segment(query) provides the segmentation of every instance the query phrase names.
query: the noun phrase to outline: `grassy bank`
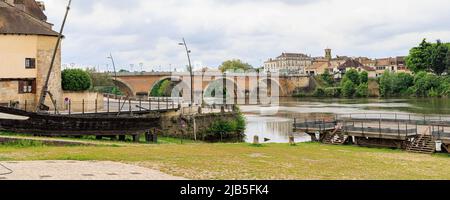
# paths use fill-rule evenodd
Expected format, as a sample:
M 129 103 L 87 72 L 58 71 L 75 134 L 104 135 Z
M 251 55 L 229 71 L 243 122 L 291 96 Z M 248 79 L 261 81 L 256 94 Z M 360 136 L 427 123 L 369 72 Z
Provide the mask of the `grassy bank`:
M 85 160 L 114 161 L 134 164 L 162 171 L 172 175 L 185 177 L 191 179 L 446 179 L 450 179 L 450 157 L 446 155 L 431 155 L 411 154 L 397 150 L 381 149 L 373 149 L 349 146 L 331 146 L 314 143 L 308 143 L 291 146 L 284 144 L 269 144 L 258 147 L 247 144 L 219 144 L 191 143 L 179 144 L 179 140 L 164 139 L 161 145 L 138 145 L 87 147 L 77 146 L 73 147 L 19 146 L 0 146 L 0 161 L 53 160 Z

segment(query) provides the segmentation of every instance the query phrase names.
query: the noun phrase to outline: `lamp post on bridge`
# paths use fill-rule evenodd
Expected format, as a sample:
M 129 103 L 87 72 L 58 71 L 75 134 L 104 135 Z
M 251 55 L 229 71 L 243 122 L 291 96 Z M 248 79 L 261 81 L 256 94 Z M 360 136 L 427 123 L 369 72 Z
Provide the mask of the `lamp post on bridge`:
M 189 65 L 189 70 L 191 79 L 191 83 L 190 85 L 191 89 L 190 94 L 191 92 L 191 100 L 190 107 L 193 107 L 194 101 L 194 91 L 193 84 L 194 86 L 193 74 L 193 70 L 192 68 L 190 56 L 191 50 L 189 50 L 189 49 L 184 38 L 183 37 L 183 42 L 178 44 L 181 46 L 184 46 L 186 51 L 187 56 Z
M 116 82 L 117 80 L 117 74 L 115 64 L 114 59 L 112 55 L 112 53 L 110 53 L 110 56 L 106 57 L 112 61 L 112 62 L 114 73 L 114 78 Z

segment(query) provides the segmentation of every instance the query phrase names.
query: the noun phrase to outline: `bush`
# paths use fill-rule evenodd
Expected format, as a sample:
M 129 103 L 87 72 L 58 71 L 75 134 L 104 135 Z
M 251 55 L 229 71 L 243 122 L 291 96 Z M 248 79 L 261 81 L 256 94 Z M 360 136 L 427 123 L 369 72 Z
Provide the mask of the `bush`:
M 368 83 L 369 79 L 369 75 L 368 72 L 364 71 L 360 73 L 360 81 L 363 85 L 363 83 Z
M 357 70 L 353 69 L 349 70 L 345 73 L 345 74 L 342 81 L 344 83 L 348 80 L 349 80 L 355 85 L 359 85 L 361 83 L 360 76 L 360 75 Z
M 356 96 L 361 98 L 365 98 L 369 96 L 369 92 L 368 83 L 363 83 L 359 85 L 356 90 Z
M 325 90 L 322 88 L 317 88 L 314 93 L 314 96 L 317 97 L 325 97 Z
M 67 69 L 62 71 L 62 86 L 63 90 L 70 91 L 85 91 L 91 88 L 92 84 L 92 82 L 91 78 L 87 72 L 80 69 Z
M 337 87 L 332 87 L 330 88 L 325 88 L 324 93 L 325 91 L 325 96 L 328 97 L 333 97 L 337 98 L 341 96 L 341 88 Z
M 355 93 L 355 84 L 350 80 L 345 81 L 342 85 L 342 95 L 345 97 L 353 97 Z
M 325 70 L 325 72 L 319 76 L 322 81 L 328 86 L 333 86 L 334 84 L 334 79 L 333 75 L 330 74 L 328 70 Z

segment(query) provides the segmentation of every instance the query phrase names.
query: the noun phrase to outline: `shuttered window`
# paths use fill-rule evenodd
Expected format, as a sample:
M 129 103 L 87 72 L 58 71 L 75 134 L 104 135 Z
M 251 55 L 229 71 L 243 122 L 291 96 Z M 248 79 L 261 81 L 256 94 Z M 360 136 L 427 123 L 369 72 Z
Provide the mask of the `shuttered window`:
M 18 91 L 20 94 L 31 93 L 36 93 L 36 81 L 34 80 L 20 80 L 18 85 L 19 85 Z
M 25 68 L 28 69 L 34 69 L 36 66 L 36 59 L 34 58 L 26 58 L 25 61 Z

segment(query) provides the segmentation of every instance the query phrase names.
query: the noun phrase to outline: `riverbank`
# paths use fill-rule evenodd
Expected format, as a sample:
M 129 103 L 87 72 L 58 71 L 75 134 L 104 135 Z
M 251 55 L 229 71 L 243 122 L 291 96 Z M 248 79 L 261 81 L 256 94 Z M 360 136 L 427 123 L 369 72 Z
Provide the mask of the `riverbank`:
M 246 143 L 232 144 L 223 144 L 187 143 L 181 144 L 167 143 L 155 145 L 134 144 L 130 146 L 99 146 L 95 147 L 87 146 L 54 147 L 44 146 L 19 147 L 11 146 L 0 146 L 0 161 L 61 160 L 92 161 L 110 161 L 136 165 L 159 171 L 173 176 L 191 179 L 259 179 L 332 180 L 343 179 L 347 180 L 384 179 L 441 179 L 450 180 L 450 157 L 446 154 L 430 155 L 412 154 L 396 150 L 384 149 L 377 149 L 349 146 L 332 146 L 315 143 L 301 143 L 296 146 L 290 146 L 286 144 L 267 144 L 257 147 Z

